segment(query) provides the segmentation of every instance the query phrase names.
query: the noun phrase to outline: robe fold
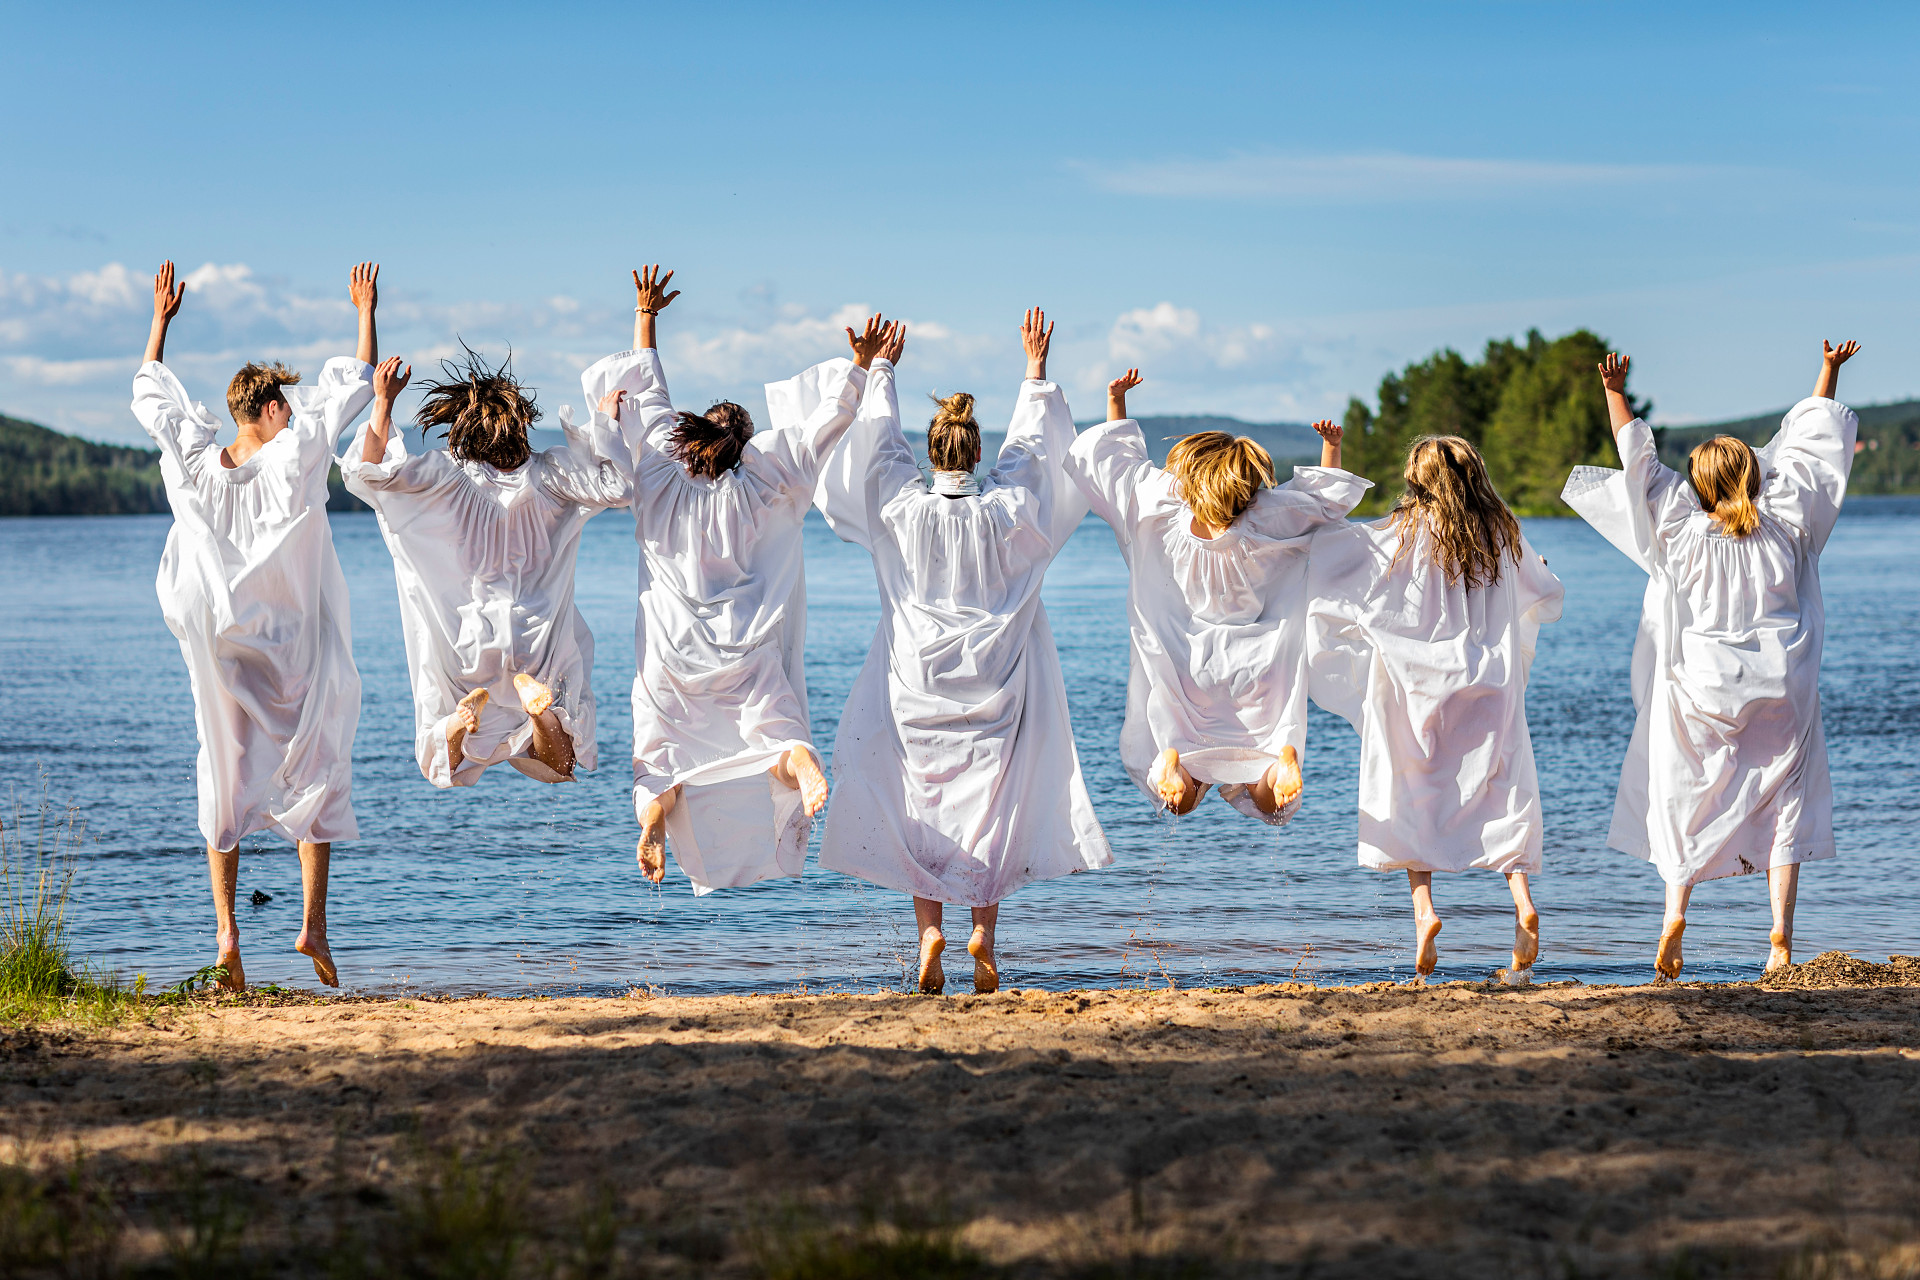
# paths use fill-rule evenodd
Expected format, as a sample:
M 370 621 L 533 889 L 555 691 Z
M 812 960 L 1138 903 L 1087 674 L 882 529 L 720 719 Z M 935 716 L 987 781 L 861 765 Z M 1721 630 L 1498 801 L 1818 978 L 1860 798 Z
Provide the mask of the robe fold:
M 775 781 L 767 771 L 797 746 L 812 752 L 804 674 L 805 594 L 802 526 L 823 461 L 851 423 L 867 374 L 845 359 L 811 370 L 819 395 L 807 414 L 789 414 L 784 383 L 767 387 L 772 420 L 749 440 L 738 467 L 717 478 L 693 477 L 670 453 L 675 418 L 658 352 L 649 349 L 610 355 L 582 375 L 589 404 L 616 387 L 629 393 L 620 423 L 630 457 L 636 539 L 641 551 L 634 687 L 634 799 L 637 814 L 677 784 L 684 789 L 667 822 L 668 845 L 698 894 L 802 873 L 812 827 L 798 790 Z
M 174 519 L 155 582 L 165 621 L 180 643 L 190 678 L 199 743 L 196 765 L 199 829 L 211 847 L 230 850 L 252 832 L 270 828 L 290 840 L 322 843 L 358 837 L 351 799 L 351 753 L 360 707 L 360 680 L 352 659 L 349 594 L 330 534 L 326 510 L 328 466 L 339 435 L 372 399 L 372 368 L 354 359 L 330 359 L 312 385 L 282 387 L 292 415 L 286 427 L 237 468 L 222 465 L 218 422 L 163 363 L 147 362 L 134 378 L 132 412 L 161 451 L 161 469 Z
M 1668 884 L 1685 885 L 1835 856 L 1831 781 L 1821 718 L 1818 683 L 1825 624 L 1818 561 L 1844 501 L 1858 425 L 1853 411 L 1831 399 L 1807 398 L 1788 412 L 1776 437 L 1761 450 L 1760 525 L 1744 539 L 1721 534 L 1687 482 L 1658 461 L 1652 430 L 1637 418 L 1617 434 L 1624 470 L 1576 467 L 1563 498 L 1650 576 L 1631 667 L 1636 724 L 1620 777 L 1608 845 L 1654 863 Z
M 361 461 L 368 424 L 357 432 L 339 464 L 348 489 L 373 507 L 394 562 L 416 720 L 416 757 L 423 776 L 437 788 L 474 785 L 487 767 L 503 762 L 544 783 L 566 781 L 532 754 L 533 722 L 523 709 L 512 677 L 529 674 L 554 692 L 553 713 L 572 740 L 577 769 L 597 767 L 595 700 L 591 686 L 594 638 L 574 604 L 575 566 L 583 526 L 597 512 L 629 502 L 625 449 L 612 422 L 593 412 L 586 430 L 575 428 L 569 408 L 559 413 L 566 444 L 535 454 L 517 470 L 503 471 L 483 462 L 455 460 L 443 447 L 409 452 L 396 425 L 380 462 Z M 490 693 L 462 747 L 463 762 L 453 768 L 446 737 L 461 699 L 481 687 Z
M 877 634 L 843 711 L 833 751 L 834 791 L 821 852 L 821 865 L 915 896 L 972 907 L 996 904 L 1026 883 L 1108 865 L 1113 856 L 1093 811 L 1078 765 L 1060 664 L 1040 596 L 1045 570 L 1087 510 L 1087 502 L 1063 471 L 1075 431 L 1063 394 L 1050 382 L 1026 381 L 996 465 L 974 495 L 948 498 L 928 490 L 900 428 L 893 367 L 877 361 L 856 422 L 822 475 L 816 500 L 837 535 L 870 551 L 882 600 Z
M 1386 520 L 1322 529 L 1312 537 L 1308 574 L 1310 695 L 1322 708 L 1349 721 L 1361 736 L 1358 793 L 1360 863 L 1374 870 L 1538 872 L 1541 862 L 1544 823 L 1526 715 L 1525 688 L 1540 626 L 1559 619 L 1564 588 L 1525 540 L 1490 588 L 1450 584 L 1435 561 L 1431 537 L 1422 525 L 1402 552 L 1401 533 Z
M 1308 534 L 1321 526 L 1340 523 L 1372 485 L 1339 469 L 1298 466 L 1287 483 L 1262 491 L 1233 525 L 1212 540 L 1192 532 L 1192 512 L 1179 497 L 1172 475 L 1152 462 L 1139 424 L 1125 419 L 1082 430 L 1067 457 L 1066 471 L 1111 528 L 1129 568 L 1128 606 L 1131 652 L 1126 712 L 1120 739 L 1121 760 L 1130 777 L 1157 806 L 1160 798 L 1147 777 L 1159 752 L 1172 747 L 1197 782 L 1220 786 L 1222 797 L 1242 812 L 1275 826 L 1285 825 L 1298 810 L 1299 798 L 1270 815 L 1255 806 L 1249 791 L 1288 744 L 1304 762 L 1308 697 L 1305 634 Z

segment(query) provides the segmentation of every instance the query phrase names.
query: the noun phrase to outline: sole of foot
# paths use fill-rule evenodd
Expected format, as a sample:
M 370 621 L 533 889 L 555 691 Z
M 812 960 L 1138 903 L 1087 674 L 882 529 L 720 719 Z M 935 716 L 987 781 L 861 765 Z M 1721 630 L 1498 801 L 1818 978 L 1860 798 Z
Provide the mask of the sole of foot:
M 637 863 L 643 875 L 650 881 L 656 884 L 663 882 L 665 866 L 664 820 L 657 831 L 649 824 L 638 842 L 636 852 Z
M 968 951 L 975 961 L 974 985 L 976 994 L 994 993 L 999 987 L 997 967 L 994 961 L 991 942 L 984 930 L 976 928 L 969 941 Z
M 1516 916 L 1515 938 L 1512 956 L 1513 970 L 1527 970 L 1538 957 L 1539 945 L 1539 918 L 1537 912 L 1530 911 Z
M 311 960 L 317 977 L 324 985 L 337 988 L 339 984 L 336 967 L 331 956 L 329 949 L 324 942 L 313 942 L 304 932 L 295 942 L 295 950 Z
M 1179 813 L 1186 796 L 1188 785 L 1186 776 L 1180 765 L 1178 749 L 1168 748 L 1160 753 L 1150 771 L 1148 780 L 1159 798 L 1163 807 L 1170 812 Z
M 801 792 L 804 811 L 810 817 L 817 816 L 826 806 L 829 794 L 828 783 L 811 751 L 797 746 L 789 753 L 788 766 Z
M 1770 972 L 1779 968 L 1792 966 L 1791 949 L 1791 942 L 1778 930 L 1770 932 L 1770 955 L 1765 970 Z
M 218 980 L 218 985 L 224 989 L 235 991 L 245 991 L 246 983 L 240 950 L 236 939 L 231 941 L 222 939 L 219 943 L 216 964 L 225 968 L 226 976 Z
M 1660 937 L 1656 954 L 1655 967 L 1660 976 L 1670 980 L 1678 977 L 1683 967 L 1683 950 L 1682 943 L 1687 921 L 1683 918 L 1665 923 Z
M 513 678 L 514 687 L 524 711 L 530 716 L 538 716 L 549 710 L 555 700 L 551 689 L 529 675 L 519 674 Z
M 1303 779 L 1297 753 L 1292 745 L 1283 747 L 1279 755 L 1263 777 L 1262 782 L 1272 795 L 1273 813 L 1287 806 L 1300 796 L 1303 789 Z
M 1423 919 L 1416 917 L 1416 954 L 1415 961 L 1416 973 L 1423 977 L 1431 975 L 1437 966 L 1437 938 L 1443 926 L 1441 920 L 1436 916 Z
M 922 994 L 937 995 L 944 992 L 945 978 L 941 957 L 945 944 L 944 935 L 936 933 L 922 937 L 918 981 L 918 989 Z
M 489 692 L 484 687 L 471 692 L 459 701 L 446 733 L 451 763 L 457 768 L 464 760 L 463 746 L 466 736 L 478 730 L 480 710 L 489 702 Z

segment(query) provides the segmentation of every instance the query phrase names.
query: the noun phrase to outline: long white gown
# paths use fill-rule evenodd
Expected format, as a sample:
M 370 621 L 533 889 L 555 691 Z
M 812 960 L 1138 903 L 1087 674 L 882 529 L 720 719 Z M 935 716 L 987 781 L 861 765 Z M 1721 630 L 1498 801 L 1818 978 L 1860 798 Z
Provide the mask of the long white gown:
M 611 421 L 594 412 L 586 430 L 576 428 L 568 407 L 559 416 L 567 443 L 534 455 L 519 468 L 506 472 L 480 461 L 457 461 L 442 447 L 410 452 L 396 426 L 380 463 L 360 461 L 369 424 L 356 433 L 340 466 L 349 490 L 373 507 L 394 562 L 416 719 L 416 757 L 424 777 L 437 788 L 474 785 L 490 765 L 505 762 L 529 777 L 551 783 L 567 780 L 532 755 L 533 726 L 512 683 L 515 675 L 529 674 L 553 691 L 552 711 L 573 741 L 576 767 L 592 771 L 597 765 L 592 633 L 574 604 L 575 565 L 580 535 L 593 514 L 630 501 L 623 446 Z M 461 699 L 481 687 L 490 695 L 463 744 L 461 766 L 452 768 L 446 734 Z
M 1632 664 L 1632 695 L 1638 717 L 1620 778 L 1608 845 L 1652 862 L 1669 884 L 1685 885 L 1835 856 L 1831 782 L 1820 711 L 1818 682 L 1825 624 L 1818 561 L 1844 501 L 1857 430 L 1855 413 L 1831 399 L 1807 398 L 1789 410 L 1775 439 L 1759 452 L 1765 470 L 1758 500 L 1760 527 L 1744 539 L 1720 534 L 1686 480 L 1659 463 L 1651 430 L 1637 419 L 1617 436 L 1625 470 L 1577 467 L 1564 490 L 1565 500 L 1650 576 Z
M 633 708 L 636 813 L 677 784 L 684 789 L 667 820 L 668 845 L 698 894 L 802 873 L 811 826 L 798 789 L 776 782 L 767 771 L 796 746 L 812 751 L 804 675 L 805 593 L 802 526 L 822 463 L 852 421 L 867 374 L 846 360 L 825 381 L 813 412 L 796 420 L 774 403 L 780 383 L 768 387 L 772 424 L 752 436 L 737 468 L 717 478 L 694 478 L 669 452 L 674 415 L 658 353 L 650 349 L 611 355 L 582 374 L 590 404 L 617 387 L 630 393 L 621 423 L 632 456 L 634 528 L 641 552 Z
M 1128 606 L 1132 642 L 1126 713 L 1120 739 L 1122 763 L 1142 791 L 1159 803 L 1147 776 L 1159 751 L 1172 747 L 1195 780 L 1220 787 L 1222 797 L 1243 813 L 1278 827 L 1299 809 L 1299 798 L 1270 815 L 1259 810 L 1249 792 L 1284 746 L 1291 745 L 1304 761 L 1308 698 L 1305 637 L 1307 533 L 1343 520 L 1371 483 L 1337 468 L 1296 467 L 1291 481 L 1261 492 L 1233 525 L 1212 540 L 1198 537 L 1171 475 L 1153 463 L 1138 423 L 1124 419 L 1081 431 L 1067 458 L 1066 471 L 1109 525 L 1130 570 Z
M 1434 559 L 1431 538 L 1423 526 L 1401 555 L 1401 534 L 1383 520 L 1320 530 L 1313 536 L 1309 567 L 1310 688 L 1314 702 L 1351 723 L 1360 735 L 1358 844 L 1360 864 L 1374 870 L 1538 872 L 1544 825 L 1525 707 L 1525 688 L 1540 626 L 1560 618 L 1564 588 L 1526 541 L 1491 588 L 1449 584 Z
M 834 788 L 821 855 L 822 866 L 920 897 L 969 906 L 993 906 L 1027 883 L 1111 864 L 1112 853 L 1092 809 L 1075 753 L 1062 672 L 1039 593 L 1047 567 L 1084 515 L 1088 505 L 1062 468 L 1075 431 L 1064 396 L 1053 382 L 1025 381 L 998 461 L 975 495 L 948 499 L 930 491 L 901 432 L 892 365 L 876 361 L 859 420 L 823 475 L 817 501 L 837 536 L 870 550 L 880 591 L 882 621 L 843 711 L 833 752 Z
M 328 360 L 313 385 L 282 388 L 292 414 L 288 426 L 237 468 L 222 465 L 218 422 L 163 363 L 146 363 L 134 378 L 132 411 L 161 451 L 162 473 L 174 518 L 155 583 L 166 623 L 179 640 L 191 681 L 199 748 L 196 765 L 199 826 L 209 845 L 225 851 L 255 831 L 271 828 L 290 840 L 322 843 L 358 837 L 351 799 L 351 752 L 360 706 L 360 681 L 352 659 L 349 596 L 327 523 L 327 479 L 332 450 L 340 434 L 372 399 L 372 367 L 350 358 Z

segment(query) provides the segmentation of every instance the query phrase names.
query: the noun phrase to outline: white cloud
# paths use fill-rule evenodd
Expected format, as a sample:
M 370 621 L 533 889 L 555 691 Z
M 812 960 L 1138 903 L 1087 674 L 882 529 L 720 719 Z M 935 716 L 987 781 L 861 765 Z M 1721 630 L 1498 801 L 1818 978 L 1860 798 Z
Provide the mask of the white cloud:
M 1305 203 L 1398 203 L 1440 200 L 1503 198 L 1610 187 L 1641 189 L 1650 184 L 1685 182 L 1736 172 L 1720 166 L 1632 165 L 1418 156 L 1392 153 L 1312 156 L 1242 153 L 1214 159 L 1178 158 L 1114 166 L 1085 162 L 1074 164 L 1099 189 L 1125 194 L 1196 199 L 1284 200 Z

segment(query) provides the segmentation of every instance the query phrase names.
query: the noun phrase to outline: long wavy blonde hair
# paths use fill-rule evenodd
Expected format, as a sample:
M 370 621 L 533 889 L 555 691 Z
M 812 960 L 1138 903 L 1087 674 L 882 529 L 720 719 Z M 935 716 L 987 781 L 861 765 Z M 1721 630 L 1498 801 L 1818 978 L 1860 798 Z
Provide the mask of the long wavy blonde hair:
M 1746 537 L 1759 527 L 1759 514 L 1755 501 L 1759 493 L 1761 468 L 1752 447 L 1735 437 L 1720 434 L 1695 447 L 1689 458 L 1689 479 L 1704 508 L 1729 537 Z
M 1171 448 L 1166 469 L 1175 481 L 1179 496 L 1196 518 L 1213 528 L 1223 529 L 1231 525 L 1253 502 L 1261 489 L 1275 484 L 1274 465 L 1268 451 L 1248 437 L 1236 437 L 1220 431 L 1203 431 L 1184 437 Z
M 1518 560 L 1522 534 L 1516 518 L 1493 487 L 1480 454 L 1470 442 L 1457 436 L 1426 436 L 1413 442 L 1404 471 L 1406 489 L 1389 516 L 1402 537 L 1395 558 L 1411 549 L 1416 532 L 1423 526 L 1432 538 L 1435 556 L 1450 586 L 1462 583 L 1469 588 L 1496 586 L 1507 560 Z

